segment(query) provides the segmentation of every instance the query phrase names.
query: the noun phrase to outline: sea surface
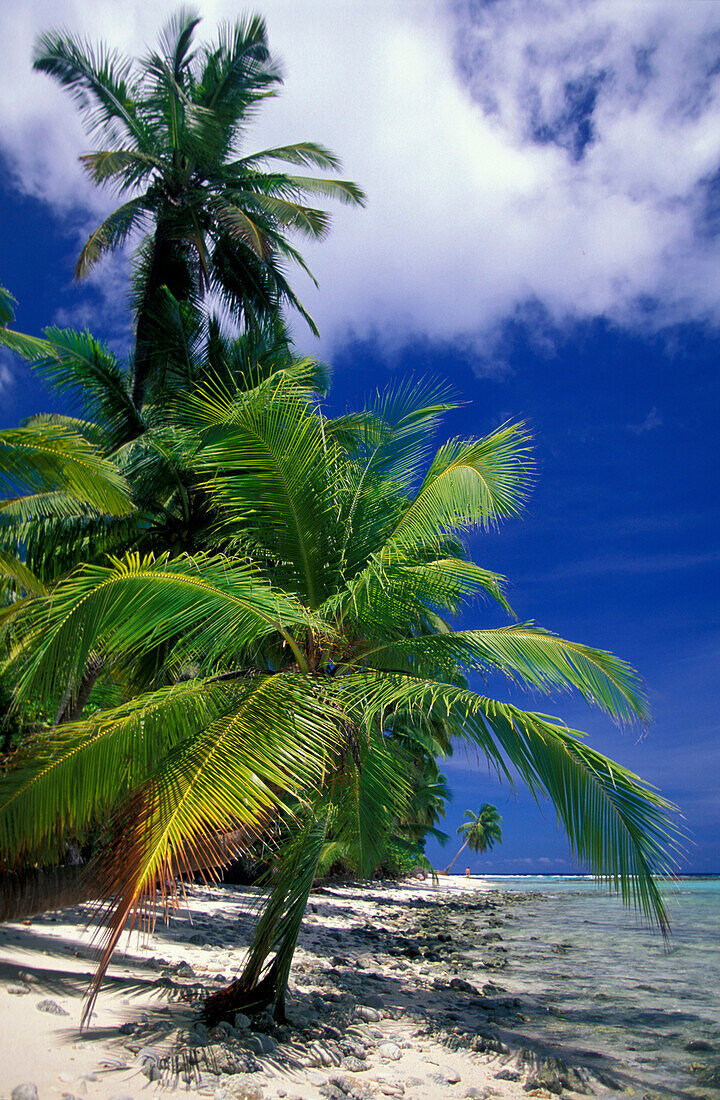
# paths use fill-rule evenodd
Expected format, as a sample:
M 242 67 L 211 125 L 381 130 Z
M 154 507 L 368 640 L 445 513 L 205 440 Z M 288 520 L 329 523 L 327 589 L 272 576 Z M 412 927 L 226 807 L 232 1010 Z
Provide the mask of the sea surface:
M 523 896 L 521 903 L 500 928 L 507 966 L 491 977 L 530 1005 L 529 1026 L 566 1060 L 611 1067 L 638 1096 L 720 1097 L 720 876 L 679 879 L 667 892 L 672 931 L 668 943 L 592 880 L 562 876 L 503 876 L 483 879 L 493 885 Z

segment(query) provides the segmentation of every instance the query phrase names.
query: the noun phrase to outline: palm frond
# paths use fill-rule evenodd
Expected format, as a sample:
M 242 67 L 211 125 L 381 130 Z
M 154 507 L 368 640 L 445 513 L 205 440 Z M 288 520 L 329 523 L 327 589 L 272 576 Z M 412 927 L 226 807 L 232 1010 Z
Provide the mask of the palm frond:
M 352 714 L 357 708 L 359 721 L 367 708 L 420 707 L 424 713 L 438 713 L 452 720 L 456 737 L 479 748 L 499 774 L 514 783 L 512 768 L 535 796 L 548 795 L 566 832 L 572 852 L 599 879 L 619 890 L 625 903 L 634 905 L 665 932 L 669 921 L 656 877 L 672 872 L 681 834 L 671 817 L 675 808 L 629 770 L 583 744 L 581 732 L 571 730 L 551 717 L 492 700 L 463 688 L 426 680 L 386 675 L 374 678 L 367 674 L 346 678 L 346 708 Z
M 22 428 L 0 432 L 0 492 L 14 496 L 19 491 L 42 492 L 60 490 L 111 515 L 127 515 L 132 509 L 128 485 L 113 465 L 105 460 L 82 438 L 53 425 L 41 425 L 34 429 Z
M 6 587 L 8 581 L 19 595 L 44 596 L 48 593 L 42 582 L 25 563 L 18 558 L 4 550 L 0 548 L 0 588 Z
M 142 195 L 127 201 L 106 217 L 90 236 L 84 245 L 77 260 L 74 273 L 77 280 L 83 279 L 107 253 L 111 252 L 123 244 L 131 233 L 140 228 L 149 217 L 150 213 L 146 197 Z
M 234 853 L 217 840 L 232 830 L 239 830 L 248 842 L 264 834 L 288 795 L 302 795 L 305 786 L 319 783 L 333 737 L 334 713 L 317 693 L 307 691 L 308 683 L 303 677 L 276 675 L 251 681 L 233 713 L 212 723 L 201 735 L 182 744 L 164 758 L 153 775 L 115 819 L 112 828 L 115 837 L 98 867 L 102 896 L 116 898 L 108 917 L 104 951 L 84 1011 L 87 1019 L 115 945 L 128 921 L 137 921 L 147 903 L 153 901 L 158 887 L 165 902 L 169 903 L 167 882 L 198 867 L 224 866 Z
M 111 140 L 121 140 L 129 136 L 141 150 L 152 150 L 152 141 L 137 112 L 133 91 L 128 83 L 132 67 L 132 62 L 117 51 L 110 51 L 104 45 L 95 50 L 91 44 L 66 34 L 52 32 L 41 35 L 37 40 L 33 52 L 33 67 L 37 71 L 45 72 L 70 91 L 77 102 L 91 132 L 97 130 Z
M 80 723 L 66 724 L 39 735 L 14 762 L 14 767 L 0 779 L 0 860 L 6 864 L 49 862 L 61 853 L 63 841 L 69 836 L 84 836 L 92 826 L 102 825 L 120 801 L 142 784 L 175 745 L 196 735 L 235 706 L 240 693 L 237 683 L 218 682 L 212 678 L 186 682 L 140 696 Z
M 310 142 L 301 142 L 288 145 L 265 149 L 227 165 L 229 169 L 237 168 L 246 170 L 260 166 L 265 160 L 279 160 L 305 167 L 313 166 L 333 170 L 339 170 L 341 166 L 339 158 L 324 146 Z
M 269 587 L 250 566 L 216 555 L 183 556 L 173 559 L 131 553 L 107 566 L 85 564 L 53 588 L 52 600 L 34 607 L 26 625 L 26 647 L 33 652 L 19 676 L 19 692 L 34 686 L 50 696 L 60 675 L 65 683 L 78 676 L 93 649 L 100 648 L 109 656 L 141 652 L 180 638 L 201 648 L 211 663 L 218 656 L 256 645 L 264 638 L 276 635 L 288 645 L 303 667 L 304 661 L 291 632 L 293 627 L 303 630 L 313 622 L 298 601 Z
M 520 624 L 488 630 L 460 631 L 402 640 L 377 647 L 366 654 L 365 659 L 382 667 L 397 667 L 404 659 L 414 667 L 437 668 L 451 677 L 459 665 L 468 672 L 497 669 L 515 681 L 546 691 L 569 687 L 579 691 L 588 703 L 595 705 L 621 721 L 649 720 L 648 703 L 642 693 L 638 675 L 628 664 L 610 653 L 565 640 L 530 624 Z

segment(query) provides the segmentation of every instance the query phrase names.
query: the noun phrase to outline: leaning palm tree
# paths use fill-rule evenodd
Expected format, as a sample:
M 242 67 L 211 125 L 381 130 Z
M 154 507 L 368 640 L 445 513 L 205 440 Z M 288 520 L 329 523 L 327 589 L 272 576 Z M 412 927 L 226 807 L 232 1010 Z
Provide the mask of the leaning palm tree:
M 595 751 L 561 721 L 473 691 L 469 678 L 497 671 L 542 693 L 571 688 L 619 721 L 646 720 L 647 708 L 635 672 L 612 654 L 558 638 L 531 623 L 457 631 L 451 622 L 469 598 L 484 595 L 506 607 L 502 578 L 466 559 L 461 534 L 518 514 L 532 472 L 526 432 L 508 424 L 481 439 L 450 440 L 429 458 L 429 433 L 450 403 L 445 394 L 406 385 L 380 399 L 366 414 L 329 421 L 290 380 L 282 378 L 249 394 L 211 383 L 185 402 L 185 427 L 199 438 L 193 466 L 217 512 L 224 553 L 128 555 L 79 568 L 54 586 L 50 599 L 35 601 L 19 624 L 18 690 L 57 695 L 99 649 L 121 669 L 164 644 L 166 667 L 187 670 L 174 684 L 148 691 L 131 691 L 124 703 L 56 733 L 0 784 L 0 857 L 8 866 L 53 860 L 64 836 L 106 823 L 106 837 L 94 866 L 94 886 L 110 905 L 104 952 L 93 996 L 123 929 L 156 900 L 175 902 L 174 878 L 224 863 L 259 837 L 282 831 L 288 837 L 241 978 L 207 1002 L 208 1019 L 228 1018 L 241 1007 L 269 1005 L 282 1017 L 288 974 L 309 891 L 330 840 L 353 845 L 358 870 L 370 868 L 391 824 L 409 813 L 406 746 L 412 735 L 423 745 L 434 725 L 446 738 L 474 746 L 511 785 L 518 775 L 538 798 L 549 796 L 577 857 L 665 929 L 668 919 L 654 874 L 668 871 L 675 837 L 668 803 L 625 768 Z
M 444 870 L 443 874 L 448 874 L 464 850 L 468 847 L 472 852 L 483 853 L 492 849 L 495 843 L 501 842 L 502 836 L 501 825 L 502 819 L 496 807 L 488 803 L 483 803 L 478 814 L 466 810 L 464 817 L 466 821 L 458 827 L 458 835 L 464 836 L 464 842 L 455 857 Z
M 52 76 L 75 97 L 90 132 L 98 134 L 102 147 L 80 157 L 93 182 L 113 188 L 126 199 L 92 232 L 77 261 L 76 276 L 81 279 L 108 253 L 139 232 L 144 235 L 137 255 L 136 278 L 137 331 L 132 399 L 141 405 L 144 387 L 157 358 L 156 327 L 163 286 L 179 301 L 198 300 L 210 288 L 249 326 L 274 315 L 282 305 L 297 309 L 316 332 L 313 322 L 293 292 L 283 271 L 286 260 L 307 268 L 287 236 L 295 233 L 320 240 L 330 227 L 327 212 L 307 204 L 307 196 L 320 195 L 363 206 L 365 197 L 355 183 L 292 173 L 272 167 L 273 162 L 338 170 L 339 160 L 320 144 L 301 142 L 250 154 L 242 151 L 244 133 L 257 108 L 282 82 L 280 69 L 270 54 L 264 21 L 255 15 L 221 26 L 216 42 L 200 48 L 193 41 L 200 18 L 189 9 L 182 9 L 166 24 L 157 50 L 137 61 L 55 31 L 41 36 L 36 45 L 34 67 Z

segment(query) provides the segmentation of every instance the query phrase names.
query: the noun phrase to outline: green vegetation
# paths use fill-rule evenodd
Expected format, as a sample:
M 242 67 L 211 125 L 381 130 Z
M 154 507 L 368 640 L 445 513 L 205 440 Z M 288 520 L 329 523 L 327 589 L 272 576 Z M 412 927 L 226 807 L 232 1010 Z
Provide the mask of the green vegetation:
M 607 652 L 559 638 L 530 622 L 489 629 L 457 629 L 458 618 L 474 600 L 491 600 L 510 613 L 503 578 L 469 560 L 463 536 L 519 515 L 533 476 L 529 437 L 522 424 L 506 424 L 482 438 L 431 442 L 455 397 L 439 384 L 406 380 L 376 397 L 365 410 L 331 419 L 322 408 L 328 373 L 315 359 L 297 357 L 278 310 L 296 302 L 273 268 L 289 247 L 282 234 L 309 217 L 315 234 L 326 220 L 287 210 L 301 188 L 322 190 L 327 183 L 259 173 L 260 158 L 233 159 L 239 123 L 277 80 L 257 18 L 223 30 L 219 46 L 193 53 L 194 17 L 180 17 L 167 30 L 162 48 L 131 78 L 130 64 L 53 34 L 40 40 L 37 64 L 69 86 L 113 148 L 84 159 L 98 183 L 111 178 L 139 193 L 97 230 L 81 256 L 80 272 L 148 217 L 137 263 L 136 344 L 126 364 L 88 333 L 49 328 L 42 339 L 2 329 L 0 339 L 75 403 L 75 416 L 39 416 L 0 439 L 5 498 L 0 508 L 5 674 L 13 679 L 17 708 L 31 699 L 36 726 L 0 783 L 0 861 L 9 869 L 56 864 L 68 842 L 93 845 L 85 892 L 108 902 L 105 947 L 87 1012 L 123 929 L 153 903 L 176 904 L 178 877 L 211 871 L 260 849 L 273 854 L 269 892 L 242 976 L 205 1005 L 208 1020 L 269 1004 L 282 1017 L 287 979 L 309 892 L 316 877 L 338 863 L 360 875 L 418 865 L 426 838 L 441 821 L 448 792 L 438 764 L 457 742 L 473 747 L 511 786 L 519 776 L 538 798 L 550 797 L 577 858 L 665 929 L 666 913 L 654 875 L 668 871 L 675 835 L 667 803 L 633 774 L 595 751 L 561 721 L 473 690 L 477 678 L 500 674 L 543 695 L 570 689 L 620 722 L 647 721 L 647 705 L 634 670 Z M 223 290 L 241 334 L 226 333 L 201 300 L 206 285 Z M 462 829 L 480 851 L 500 837 L 485 808 Z M 305 144 L 272 151 L 288 160 L 335 166 L 330 154 Z M 335 185 L 355 202 L 362 198 L 355 185 Z M 176 208 L 171 200 L 178 170 L 184 181 Z M 258 227 L 257 244 L 240 215 Z
M 471 811 L 465 811 L 464 821 L 458 828 L 458 835 L 464 837 L 464 842 L 455 857 L 442 873 L 448 874 L 463 851 L 467 848 L 476 853 L 483 853 L 492 849 L 495 843 L 500 843 L 502 839 L 501 823 L 502 819 L 496 807 L 489 803 L 483 803 L 478 814 Z

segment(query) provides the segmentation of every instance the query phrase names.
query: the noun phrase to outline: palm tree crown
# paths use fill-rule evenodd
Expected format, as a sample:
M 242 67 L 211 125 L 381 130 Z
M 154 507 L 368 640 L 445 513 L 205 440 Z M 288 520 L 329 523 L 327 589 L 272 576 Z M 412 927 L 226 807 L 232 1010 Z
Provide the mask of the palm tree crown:
M 256 15 L 222 26 L 215 42 L 199 49 L 193 40 L 200 17 L 183 8 L 167 23 L 157 50 L 138 61 L 58 32 L 44 34 L 36 44 L 34 67 L 52 76 L 75 97 L 90 131 L 98 135 L 104 146 L 80 157 L 92 180 L 129 197 L 92 232 L 77 261 L 76 275 L 81 278 L 105 255 L 138 231 L 146 234 L 138 253 L 136 273 L 137 342 L 133 399 L 138 405 L 156 351 L 154 325 L 160 289 L 165 286 L 178 302 L 200 297 L 212 288 L 247 325 L 274 314 L 284 304 L 299 310 L 315 332 L 315 326 L 286 281 L 284 261 L 306 266 L 287 236 L 295 232 L 313 239 L 324 238 L 330 223 L 326 212 L 306 204 L 307 196 L 316 194 L 363 206 L 365 196 L 355 183 L 291 173 L 270 167 L 274 162 L 336 170 L 340 161 L 320 144 L 305 142 L 240 155 L 245 129 L 262 100 L 275 92 L 283 77 L 270 53 L 264 21 Z
M 481 853 L 491 849 L 495 843 L 501 841 L 501 827 L 502 819 L 496 807 L 488 803 L 484 803 L 477 815 L 470 811 L 465 812 L 465 821 L 458 829 L 458 835 L 464 836 L 471 851 Z
M 458 834 L 464 838 L 462 846 L 452 861 L 445 869 L 444 874 L 448 873 L 466 847 L 475 852 L 483 853 L 491 848 L 502 839 L 501 825 L 502 819 L 496 807 L 488 803 L 483 803 L 478 814 L 471 811 L 465 811 L 464 821 L 457 830 Z

